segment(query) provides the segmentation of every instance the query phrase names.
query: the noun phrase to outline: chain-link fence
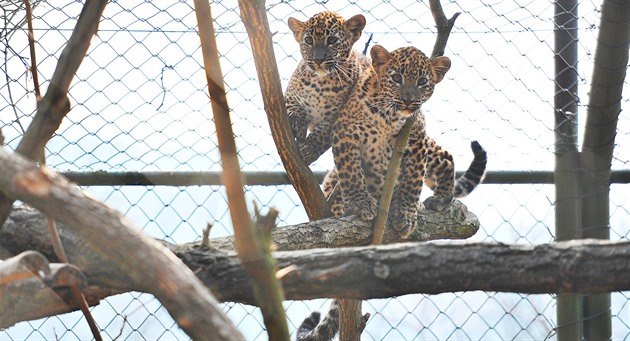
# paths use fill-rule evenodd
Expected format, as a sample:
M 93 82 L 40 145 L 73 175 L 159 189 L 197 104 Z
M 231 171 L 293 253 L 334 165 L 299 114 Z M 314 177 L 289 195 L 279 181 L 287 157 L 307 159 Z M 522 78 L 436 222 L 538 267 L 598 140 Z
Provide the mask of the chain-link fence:
M 220 171 L 219 157 L 191 0 L 133 1 L 110 1 L 89 51 L 69 92 L 73 108 L 46 148 L 48 164 L 59 171 Z M 460 11 L 445 52 L 452 60 L 452 68 L 425 107 L 429 133 L 454 154 L 460 171 L 472 160 L 468 140 L 477 139 L 488 151 L 490 171 L 552 171 L 554 162 L 553 1 L 467 1 L 442 1 L 447 16 Z M 435 295 L 416 295 L 367 301 L 363 308 L 372 314 L 364 334 L 365 339 L 385 340 L 533 339 L 555 338 L 556 303 L 553 295 L 530 295 L 484 292 L 460 292 Z M 362 51 L 369 38 L 389 49 L 410 44 L 430 52 L 437 34 L 427 1 L 303 1 L 269 0 L 266 5 L 283 87 L 300 59 L 298 47 L 286 24 L 289 15 L 303 20 L 318 12 L 330 9 L 348 17 L 362 12 L 368 23 L 355 48 Z M 198 240 L 208 220 L 214 223 L 213 236 L 232 234 L 224 189 L 220 186 L 91 186 L 85 189 L 125 214 L 150 235 L 176 243 Z M 241 21 L 236 1 L 215 1 L 211 4 L 242 170 L 283 170 L 272 140 L 263 106 L 247 34 Z M 554 189 L 552 184 L 485 184 L 463 201 L 481 220 L 481 228 L 472 240 L 508 243 L 541 244 L 554 240 Z M 36 110 L 29 68 L 30 62 L 22 1 L 0 0 L 3 29 L 0 33 L 0 78 L 0 124 L 8 149 L 14 149 Z M 92 310 L 105 338 L 132 339 L 187 339 L 153 295 L 130 293 L 109 298 Z M 38 61 L 37 70 L 44 90 L 83 5 L 79 0 L 36 2 L 33 21 Z M 51 339 L 71 340 L 92 338 L 79 312 L 19 324 L 0 332 L 0 340 Z M 599 16 L 599 1 L 585 0 L 579 3 L 579 97 L 587 101 Z M 280 210 L 280 224 L 292 224 L 308 220 L 291 185 L 246 187 L 248 200 Z M 611 239 L 628 239 L 629 204 L 628 184 L 611 185 Z M 263 340 L 267 337 L 258 308 L 237 304 L 224 304 L 224 309 L 249 340 Z M 613 339 L 630 339 L 628 293 L 612 293 Z M 630 120 L 620 115 L 612 169 L 627 169 L 630 158 Z M 291 331 L 314 309 L 327 310 L 327 300 L 285 302 Z M 316 170 L 327 170 L 333 165 L 330 151 L 312 166 Z M 582 122 L 587 108 L 582 102 L 577 116 Z

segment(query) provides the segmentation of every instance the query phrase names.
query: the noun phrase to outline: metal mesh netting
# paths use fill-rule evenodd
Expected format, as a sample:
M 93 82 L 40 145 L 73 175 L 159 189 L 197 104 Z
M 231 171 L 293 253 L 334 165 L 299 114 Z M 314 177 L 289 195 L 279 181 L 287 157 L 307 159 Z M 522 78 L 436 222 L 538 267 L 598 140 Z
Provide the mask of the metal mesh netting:
M 163 171 L 220 170 L 219 157 L 191 1 L 130 1 L 111 1 L 69 93 L 73 108 L 47 147 L 47 163 L 58 170 L 90 171 L 151 170 Z M 468 141 L 476 138 L 488 151 L 488 170 L 552 170 L 554 161 L 553 90 L 553 3 L 544 1 L 483 1 L 442 1 L 447 16 L 461 11 L 444 53 L 452 59 L 452 67 L 425 108 L 429 133 L 455 155 L 459 171 L 472 159 Z M 556 323 L 554 296 L 482 292 L 461 292 L 436 295 L 416 295 L 367 301 L 363 309 L 373 314 L 363 335 L 367 339 L 554 339 Z M 410 44 L 430 52 L 436 34 L 428 3 L 405 0 L 348 2 L 347 1 L 266 1 L 273 42 L 284 88 L 299 59 L 299 48 L 285 22 L 291 16 L 303 20 L 322 10 L 334 10 L 348 17 L 362 12 L 368 23 L 355 48 L 362 51 L 368 39 L 389 49 Z M 208 220 L 214 223 L 213 236 L 232 234 L 224 189 L 219 186 L 170 187 L 162 186 L 92 186 L 85 189 L 129 217 L 149 235 L 177 243 L 198 240 Z M 242 170 L 283 170 L 270 135 L 249 43 L 235 1 L 216 1 L 211 4 Z M 472 240 L 511 243 L 540 244 L 554 240 L 554 189 L 552 185 L 486 184 L 462 201 L 480 218 L 482 228 Z M 0 82 L 0 125 L 9 149 L 15 148 L 35 111 L 35 98 L 28 69 L 30 64 L 22 1 L 0 0 L 3 28 L 0 32 L 0 69 L 5 81 Z M 187 339 L 153 295 L 131 293 L 112 297 L 92 309 L 105 338 L 134 339 Z M 35 2 L 34 23 L 39 75 L 44 91 L 83 5 L 80 1 Z M 82 315 L 74 313 L 19 324 L 0 332 L 0 340 L 49 339 L 84 339 L 92 337 Z M 599 15 L 599 3 L 587 0 L 580 3 L 579 94 L 582 101 L 577 119 L 584 122 Z M 247 197 L 265 207 L 275 206 L 280 212 L 280 224 L 292 224 L 308 220 L 291 185 L 246 187 Z M 267 339 L 260 313 L 255 307 L 227 303 L 223 308 L 249 340 Z M 611 185 L 611 239 L 628 239 L 629 198 L 626 185 Z M 630 338 L 628 293 L 612 293 L 613 338 Z M 620 115 L 612 169 L 627 169 L 630 158 L 630 120 Z M 291 331 L 314 309 L 327 310 L 327 300 L 285 302 Z M 333 166 L 330 151 L 311 167 L 323 171 Z

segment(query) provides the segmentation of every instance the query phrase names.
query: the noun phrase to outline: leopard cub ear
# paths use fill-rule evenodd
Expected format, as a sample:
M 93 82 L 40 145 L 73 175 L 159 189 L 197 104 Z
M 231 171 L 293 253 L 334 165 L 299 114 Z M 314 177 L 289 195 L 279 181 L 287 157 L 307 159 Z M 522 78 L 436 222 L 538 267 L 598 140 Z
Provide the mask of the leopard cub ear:
M 299 21 L 299 20 L 292 17 L 289 17 L 288 21 L 288 25 L 291 31 L 293 32 L 295 40 L 299 43 L 301 42 L 301 37 L 304 29 L 305 23 L 306 22 Z
M 444 76 L 451 66 L 451 62 L 449 58 L 444 56 L 432 57 L 431 62 L 432 66 L 434 75 L 434 83 L 436 84 L 440 82 L 444 77 Z
M 345 22 L 345 26 L 352 34 L 352 41 L 353 43 L 357 41 L 360 37 L 363 30 L 366 24 L 366 20 L 364 16 L 360 14 L 359 14 L 352 17 Z
M 379 45 L 375 45 L 371 48 L 370 53 L 371 57 L 373 66 L 378 67 L 383 65 L 387 63 L 389 60 L 391 56 L 389 52 L 383 47 Z

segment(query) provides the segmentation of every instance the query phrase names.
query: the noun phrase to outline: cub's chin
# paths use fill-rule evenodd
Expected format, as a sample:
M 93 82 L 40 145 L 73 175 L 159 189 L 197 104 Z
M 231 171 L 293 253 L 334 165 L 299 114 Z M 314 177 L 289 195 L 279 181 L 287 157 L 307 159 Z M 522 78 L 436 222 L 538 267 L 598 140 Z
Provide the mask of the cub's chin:
M 330 71 L 331 71 L 327 66 L 323 65 L 309 64 L 309 67 L 313 73 L 319 77 L 324 77 L 328 75 L 329 75 Z
M 408 117 L 413 115 L 416 111 L 409 107 L 405 107 L 400 110 L 400 114 L 404 117 Z

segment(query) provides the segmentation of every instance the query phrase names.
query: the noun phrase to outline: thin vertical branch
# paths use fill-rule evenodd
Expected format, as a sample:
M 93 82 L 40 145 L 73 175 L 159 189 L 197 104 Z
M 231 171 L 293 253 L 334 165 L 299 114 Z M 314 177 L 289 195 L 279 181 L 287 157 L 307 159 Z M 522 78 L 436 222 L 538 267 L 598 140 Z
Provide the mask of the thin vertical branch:
M 210 6 L 207 0 L 195 0 L 194 5 L 199 28 L 202 51 L 212 108 L 223 169 L 222 179 L 226 189 L 235 238 L 235 246 L 240 260 L 248 275 L 253 279 L 256 297 L 261 309 L 270 340 L 289 340 L 288 326 L 282 304 L 283 294 L 279 281 L 275 276 L 275 264 L 268 247 L 269 241 L 265 245 L 259 228 L 257 237 L 254 231 L 245 200 L 242 178 L 232 127 L 219 58 Z M 272 212 L 274 222 L 277 215 Z
M 410 118 L 401 129 L 397 137 L 391 159 L 388 168 L 382 194 L 379 203 L 379 209 L 376 217 L 373 222 L 374 232 L 372 239 L 372 244 L 376 245 L 381 244 L 387 220 L 390 205 L 393 193 L 400 169 L 400 165 L 404 151 L 414 123 Z M 449 19 L 446 18 L 439 0 L 431 0 L 430 5 L 431 11 L 438 31 L 435 44 L 433 48 L 432 57 L 440 56 L 444 53 L 448 38 L 456 20 L 460 13 L 456 13 Z
M 89 309 L 88 303 L 82 291 L 77 283 L 73 283 L 70 285 L 72 294 L 84 316 L 96 341 L 102 341 L 103 339 L 100 333 L 100 330 L 96 322 Z M 49 216 L 46 217 L 48 231 L 55 254 L 62 263 L 70 264 L 69 260 L 63 248 L 55 222 L 53 218 Z
M 34 90 L 36 97 L 36 101 L 40 100 L 41 96 L 38 77 L 36 57 L 35 48 L 35 44 L 33 28 L 32 19 L 32 8 L 29 0 L 22 0 L 25 6 L 26 12 L 26 17 L 28 32 L 28 38 L 30 54 L 31 63 L 31 67 L 30 67 L 33 79 L 34 86 Z
M 389 212 L 389 210 L 399 172 L 402 159 L 408 140 L 414 124 L 414 119 L 408 119 L 400 130 L 393 149 L 385 180 L 383 187 L 383 192 L 379 201 L 378 212 L 373 222 L 373 227 L 372 244 L 377 245 L 382 244 L 383 237 Z

